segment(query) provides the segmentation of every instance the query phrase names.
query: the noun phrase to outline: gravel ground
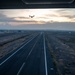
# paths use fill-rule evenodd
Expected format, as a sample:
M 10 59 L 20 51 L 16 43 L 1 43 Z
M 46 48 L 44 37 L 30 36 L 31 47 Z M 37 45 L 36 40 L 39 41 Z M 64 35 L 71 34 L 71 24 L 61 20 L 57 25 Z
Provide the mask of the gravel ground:
M 8 43 L 2 46 L 0 46 L 0 60 L 2 58 L 9 53 L 15 50 L 23 44 L 26 39 L 27 41 L 27 38 L 23 38 L 19 39 L 15 41 Z

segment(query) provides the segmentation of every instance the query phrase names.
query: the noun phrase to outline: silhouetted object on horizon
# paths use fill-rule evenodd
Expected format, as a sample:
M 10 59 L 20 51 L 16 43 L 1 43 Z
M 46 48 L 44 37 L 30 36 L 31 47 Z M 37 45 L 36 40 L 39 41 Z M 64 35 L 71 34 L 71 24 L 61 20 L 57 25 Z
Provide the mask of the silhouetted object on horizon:
M 30 18 L 32 18 L 36 15 L 29 15 Z

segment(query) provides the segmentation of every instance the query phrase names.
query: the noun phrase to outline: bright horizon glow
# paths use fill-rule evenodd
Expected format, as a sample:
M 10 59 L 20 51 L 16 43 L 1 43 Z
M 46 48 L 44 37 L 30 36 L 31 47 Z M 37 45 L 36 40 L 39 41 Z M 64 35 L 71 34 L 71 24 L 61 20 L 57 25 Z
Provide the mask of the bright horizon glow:
M 4 9 L 0 10 L 0 29 L 5 29 L 3 28 L 11 29 L 9 28 L 14 29 L 14 28 L 17 29 L 63 29 L 61 28 L 66 29 L 73 30 L 71 29 L 75 30 L 74 27 L 75 29 L 75 9 L 73 8 L 68 8 L 56 9 L 52 8 L 54 9 Z M 30 18 L 29 15 L 33 15 L 31 16 L 36 15 L 32 18 Z
M 54 22 L 75 22 L 75 18 L 72 16 L 75 16 L 75 9 L 16 9 L 12 10 L 0 10 L 1 13 L 2 11 L 2 14 L 9 18 L 13 18 L 13 20 L 18 21 L 23 21 L 21 22 L 26 21 L 38 21 L 39 23 L 44 22 L 44 23 L 51 22 L 49 23 Z M 29 15 L 35 15 L 35 17 L 34 18 L 30 18 Z M 68 18 L 71 17 L 73 18 Z M 26 24 L 27 24 L 27 23 L 26 22 Z

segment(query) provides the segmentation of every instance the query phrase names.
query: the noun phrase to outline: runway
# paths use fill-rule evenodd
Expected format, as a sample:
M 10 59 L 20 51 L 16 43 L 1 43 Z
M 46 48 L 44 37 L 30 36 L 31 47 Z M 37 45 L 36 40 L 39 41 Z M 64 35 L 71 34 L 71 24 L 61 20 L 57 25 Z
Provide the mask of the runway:
M 13 52 L 0 60 L 0 75 L 57 75 L 56 70 L 53 63 L 52 58 L 50 54 L 49 47 L 47 45 L 46 36 L 44 32 L 40 32 L 36 34 L 34 34 L 33 38 L 31 35 L 28 41 L 25 41 L 25 43 L 23 45 Z

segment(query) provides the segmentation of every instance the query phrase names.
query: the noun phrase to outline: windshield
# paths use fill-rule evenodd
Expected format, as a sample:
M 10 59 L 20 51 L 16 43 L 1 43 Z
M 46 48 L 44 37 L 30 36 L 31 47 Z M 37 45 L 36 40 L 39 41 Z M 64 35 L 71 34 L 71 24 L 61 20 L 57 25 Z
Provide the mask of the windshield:
M 0 8 L 0 75 L 75 75 L 75 9 L 73 8 L 60 8 L 56 9 L 3 9 L 1 10 Z

